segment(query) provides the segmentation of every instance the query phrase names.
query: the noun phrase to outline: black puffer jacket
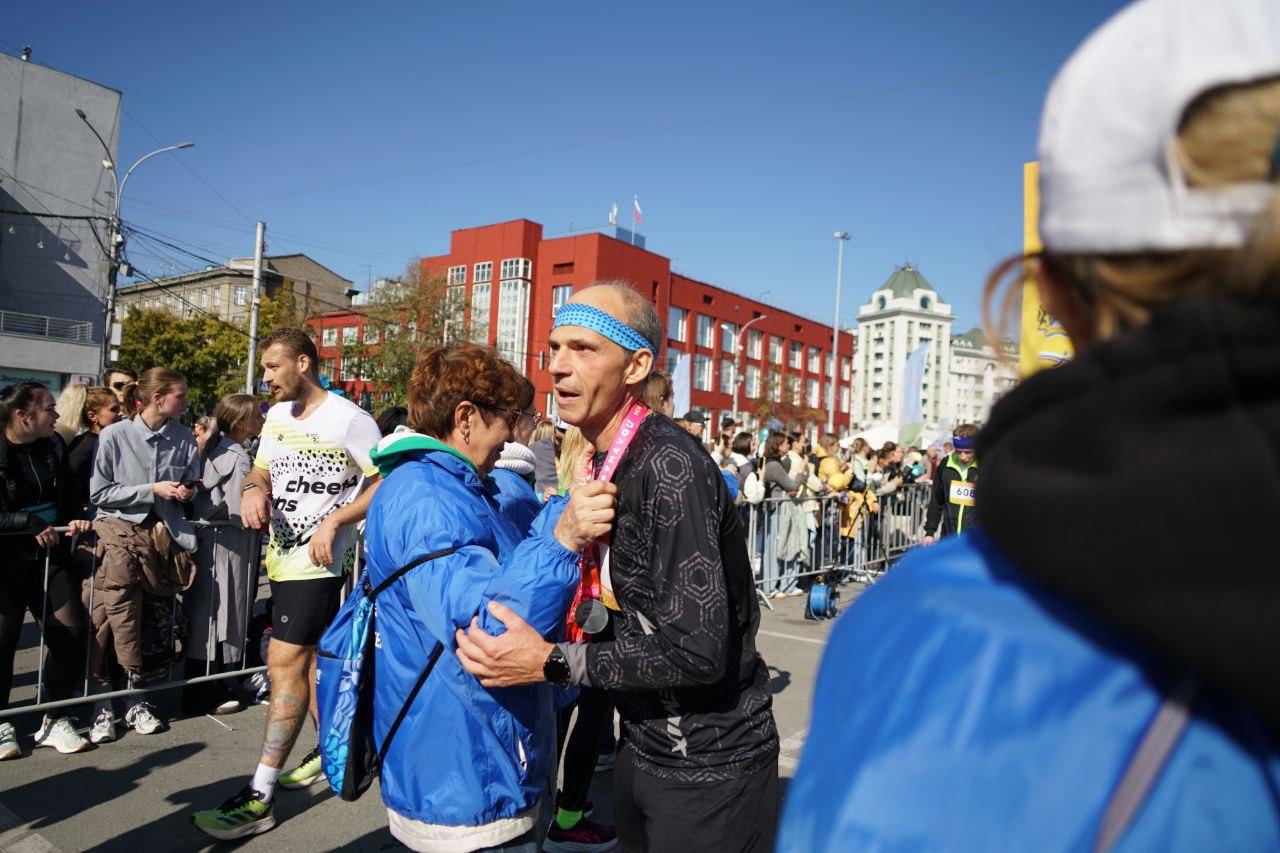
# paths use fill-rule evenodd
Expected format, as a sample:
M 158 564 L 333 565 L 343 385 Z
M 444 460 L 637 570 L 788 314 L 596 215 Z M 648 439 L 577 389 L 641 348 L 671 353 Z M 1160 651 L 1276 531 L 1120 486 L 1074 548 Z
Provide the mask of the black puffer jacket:
M 83 518 L 85 514 L 76 493 L 75 484 L 69 468 L 65 447 L 59 437 L 41 438 L 29 445 L 16 447 L 0 435 L 0 546 L 16 541 L 34 552 L 34 541 L 20 534 L 33 535 L 50 526 L 37 515 L 24 511 L 24 507 L 48 501 L 56 502 L 58 523 L 63 524 L 72 519 Z

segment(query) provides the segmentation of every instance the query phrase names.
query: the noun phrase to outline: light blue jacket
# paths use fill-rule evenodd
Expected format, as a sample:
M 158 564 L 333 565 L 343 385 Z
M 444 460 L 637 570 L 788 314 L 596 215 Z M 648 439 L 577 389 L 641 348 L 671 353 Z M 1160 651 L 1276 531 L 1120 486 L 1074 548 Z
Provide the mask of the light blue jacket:
M 1090 850 L 1109 799 L 1176 674 L 1167 671 L 1073 607 L 1027 580 L 978 530 L 909 556 L 840 616 L 824 654 L 805 751 L 787 795 L 778 851 L 891 850 Z M 1275 742 L 1253 714 L 1203 690 L 1192 707 L 1191 719 L 1117 850 L 1280 850 L 1280 756 Z
M 434 825 L 478 826 L 525 812 L 542 798 L 555 752 L 555 720 L 549 684 L 489 690 L 464 671 L 456 658 L 454 632 L 477 616 L 490 634 L 504 630 L 483 605 L 492 599 L 509 605 L 548 639 L 557 639 L 578 581 L 577 554 L 564 549 L 550 533 L 565 501 L 549 503 L 527 534 L 501 513 L 494 481 L 480 478 L 470 463 L 444 450 L 382 449 L 374 455 L 385 477 L 371 505 L 366 526 L 367 567 L 373 586 L 416 557 L 455 546 L 458 551 L 416 567 L 378 596 L 374 736 L 380 744 L 437 641 L 445 648 L 392 743 L 381 771 L 381 791 L 386 806 L 402 816 Z M 435 440 L 413 435 L 397 444 L 412 449 Z

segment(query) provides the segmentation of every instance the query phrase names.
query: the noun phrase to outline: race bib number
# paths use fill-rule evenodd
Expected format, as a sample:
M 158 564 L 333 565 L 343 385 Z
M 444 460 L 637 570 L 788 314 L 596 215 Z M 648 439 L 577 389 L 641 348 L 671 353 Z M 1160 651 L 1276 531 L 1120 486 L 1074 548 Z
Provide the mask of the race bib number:
M 950 487 L 950 502 L 957 505 L 964 506 L 972 506 L 975 504 L 976 484 L 968 482 L 953 482 Z

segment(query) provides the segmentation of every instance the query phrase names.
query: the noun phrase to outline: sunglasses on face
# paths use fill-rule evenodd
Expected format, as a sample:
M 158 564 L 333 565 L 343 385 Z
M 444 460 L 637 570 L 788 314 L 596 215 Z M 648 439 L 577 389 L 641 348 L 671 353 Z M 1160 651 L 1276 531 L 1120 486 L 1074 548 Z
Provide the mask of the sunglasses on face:
M 111 387 L 116 390 L 121 390 L 128 384 L 127 381 L 116 381 L 111 383 Z

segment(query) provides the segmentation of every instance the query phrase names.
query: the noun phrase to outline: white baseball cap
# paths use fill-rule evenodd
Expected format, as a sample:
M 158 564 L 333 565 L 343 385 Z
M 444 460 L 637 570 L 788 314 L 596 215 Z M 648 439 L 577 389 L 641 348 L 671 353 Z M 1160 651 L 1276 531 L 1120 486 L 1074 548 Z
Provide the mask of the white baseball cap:
M 1264 182 L 1212 188 L 1190 188 L 1175 155 L 1176 131 L 1188 105 L 1208 90 L 1229 84 L 1245 84 L 1280 75 L 1280 0 L 1139 0 L 1115 15 L 1080 46 L 1057 75 L 1047 97 L 1040 127 L 1040 235 L 1046 248 L 1056 252 L 1126 252 L 1242 247 L 1256 217 L 1267 205 L 1277 186 Z

